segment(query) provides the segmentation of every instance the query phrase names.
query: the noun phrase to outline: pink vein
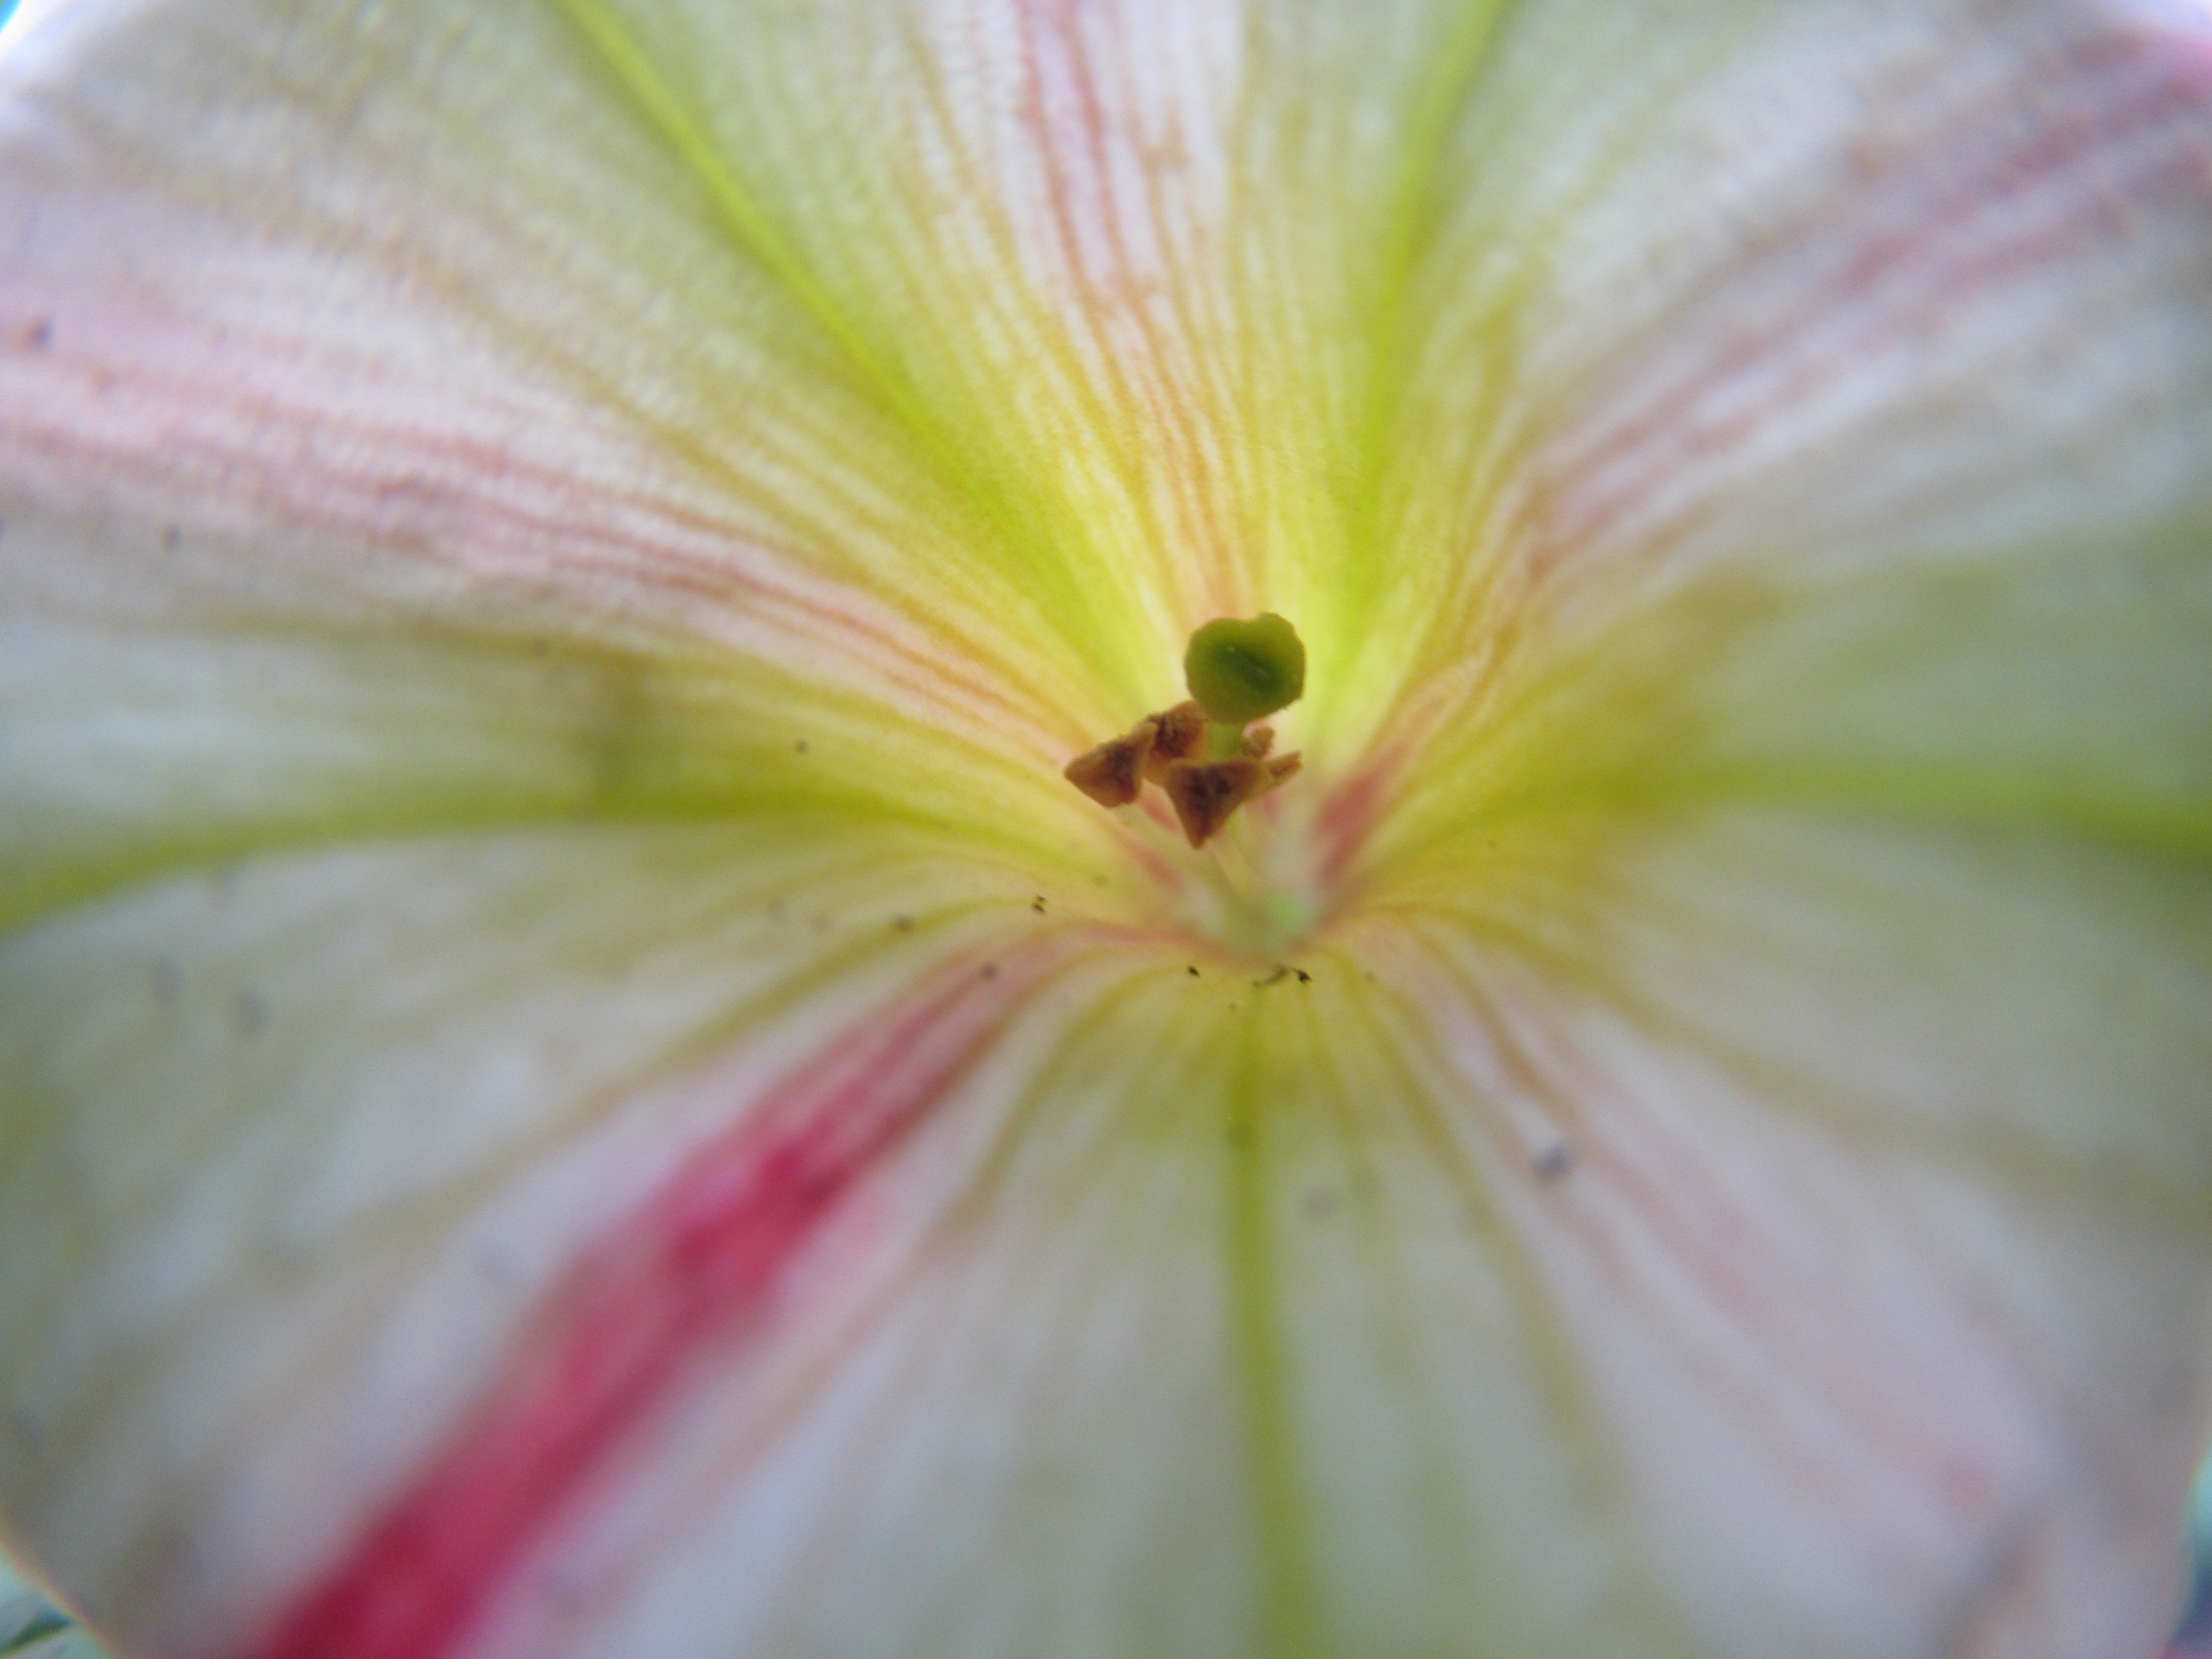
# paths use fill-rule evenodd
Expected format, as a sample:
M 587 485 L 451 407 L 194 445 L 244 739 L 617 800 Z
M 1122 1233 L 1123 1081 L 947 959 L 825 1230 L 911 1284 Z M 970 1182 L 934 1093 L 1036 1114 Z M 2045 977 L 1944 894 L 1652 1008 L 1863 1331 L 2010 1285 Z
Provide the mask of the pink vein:
M 1573 471 L 1599 483 L 1531 556 L 1538 574 L 1609 530 L 1698 456 L 1727 453 L 1771 417 L 1780 393 L 1729 409 L 1726 394 L 1761 367 L 1792 368 L 1787 390 L 1801 396 L 1822 379 L 1859 361 L 1869 342 L 1847 340 L 1815 363 L 1796 364 L 1792 346 L 1812 336 L 1822 318 L 1855 317 L 1877 333 L 1905 325 L 1917 336 L 1933 333 L 1943 313 L 2112 232 L 2118 184 L 2145 189 L 2162 178 L 2185 176 L 2196 161 L 2182 122 L 2197 112 L 2197 100 L 2178 83 L 2168 58 L 2109 47 L 2080 52 L 2055 83 L 2073 101 L 2014 137 L 1998 112 L 1978 106 L 1955 128 L 1920 137 L 1905 158 L 1942 155 L 1960 172 L 1936 179 L 1932 191 L 1894 223 L 1872 226 L 1863 245 L 1844 244 L 1834 265 L 1777 316 L 1741 328 L 1722 349 L 1646 394 L 1571 459 Z M 2007 140 L 1978 154 L 1974 132 L 1985 127 Z M 1863 214 L 1894 207 L 1878 193 L 1853 204 Z
M 703 1350 L 758 1339 L 794 1263 L 843 1200 L 963 1077 L 1048 969 L 1041 951 L 985 969 L 973 961 L 946 963 L 933 993 L 910 1007 L 879 1014 L 845 1032 L 769 1091 L 737 1125 L 688 1157 L 667 1182 L 584 1255 L 545 1297 L 499 1374 L 446 1445 L 247 1652 L 252 1659 L 440 1659 L 464 1650 L 505 1591 Z

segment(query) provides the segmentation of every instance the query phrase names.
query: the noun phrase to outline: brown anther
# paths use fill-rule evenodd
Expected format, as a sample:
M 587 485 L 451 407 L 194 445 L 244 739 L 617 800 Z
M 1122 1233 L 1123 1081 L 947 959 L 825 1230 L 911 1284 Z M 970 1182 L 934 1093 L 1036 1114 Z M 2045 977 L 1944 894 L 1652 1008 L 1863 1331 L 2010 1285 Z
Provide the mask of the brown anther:
M 1164 787 L 1192 848 L 1200 848 L 1223 826 L 1237 808 L 1268 787 L 1268 768 L 1255 759 L 1238 758 L 1209 763 L 1178 762 L 1170 767 Z
M 1147 716 L 1139 726 L 1152 732 L 1151 750 L 1143 765 L 1144 778 L 1165 787 L 1170 766 L 1200 755 L 1206 740 L 1206 720 L 1203 711 L 1194 701 L 1188 701 L 1162 713 Z
M 1154 742 L 1155 728 L 1152 718 L 1147 718 L 1126 736 L 1098 745 L 1067 764 L 1063 775 L 1090 799 L 1109 809 L 1128 805 L 1138 799 Z
M 1238 754 L 1219 761 L 1209 759 L 1209 725 L 1201 707 L 1194 700 L 1141 719 L 1125 736 L 1100 744 L 1066 764 L 1063 775 L 1090 799 L 1111 810 L 1138 800 L 1145 781 L 1162 786 L 1192 847 L 1199 848 L 1220 830 L 1238 806 L 1273 789 L 1301 769 L 1300 754 L 1269 757 L 1274 732 L 1266 724 L 1254 724 L 1237 735 Z

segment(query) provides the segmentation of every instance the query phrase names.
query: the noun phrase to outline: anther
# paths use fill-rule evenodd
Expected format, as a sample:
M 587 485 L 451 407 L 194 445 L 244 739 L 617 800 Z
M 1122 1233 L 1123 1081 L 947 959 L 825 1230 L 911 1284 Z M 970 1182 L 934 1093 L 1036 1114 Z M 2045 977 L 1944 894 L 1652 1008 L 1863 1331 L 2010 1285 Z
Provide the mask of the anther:
M 1085 795 L 1109 809 L 1133 804 L 1147 781 L 1163 787 L 1192 847 L 1202 847 L 1241 805 L 1284 782 L 1301 769 L 1298 753 L 1272 757 L 1273 728 L 1250 723 L 1287 705 L 1303 694 L 1305 649 L 1291 625 L 1278 614 L 1264 613 L 1249 620 L 1219 618 L 1194 631 L 1186 653 L 1184 670 L 1192 700 L 1143 718 L 1124 736 L 1100 744 L 1066 764 L 1063 775 Z

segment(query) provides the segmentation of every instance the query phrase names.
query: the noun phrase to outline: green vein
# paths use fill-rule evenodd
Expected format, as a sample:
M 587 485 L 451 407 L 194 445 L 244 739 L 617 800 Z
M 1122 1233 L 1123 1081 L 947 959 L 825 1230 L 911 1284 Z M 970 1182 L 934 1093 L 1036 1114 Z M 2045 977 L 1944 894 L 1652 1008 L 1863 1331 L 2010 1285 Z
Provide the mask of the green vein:
M 703 187 L 735 235 L 870 382 L 893 413 L 935 454 L 958 471 L 965 471 L 909 388 L 862 335 L 727 165 L 709 134 L 696 119 L 604 0 L 553 0 L 586 37 L 605 68 Z
M 1363 983 L 1357 957 L 1341 952 L 1347 1002 L 1371 1028 L 1392 1038 L 1380 1052 L 1413 1123 L 1473 1229 L 1495 1248 L 1504 1281 L 1529 1345 L 1529 1362 L 1542 1383 L 1569 1482 L 1592 1527 L 1615 1552 L 1613 1601 L 1621 1618 L 1670 1659 L 1689 1659 L 1701 1650 L 1682 1610 L 1629 1517 L 1634 1506 L 1620 1448 L 1609 1429 L 1558 1298 L 1549 1291 L 1534 1245 L 1508 1218 L 1496 1193 L 1495 1178 L 1453 1129 L 1449 1106 L 1433 1080 L 1455 1075 L 1430 1017 L 1402 991 Z M 1546 1092 L 1484 994 L 1425 939 L 1418 946 L 1473 1009 L 1480 1029 L 1532 1092 Z M 1477 1126 L 1504 1166 L 1511 1161 L 1504 1124 L 1469 1086 L 1467 1096 Z M 1425 1072 L 1408 1057 L 1425 1055 Z
M 703 823 L 842 827 L 942 839 L 969 858 L 1006 857 L 1038 873 L 1082 863 L 1048 828 L 1067 816 L 1055 778 L 1008 751 L 889 716 L 864 695 L 796 683 L 779 673 L 743 678 L 696 653 L 653 658 L 623 649 L 519 640 L 450 629 L 414 639 L 305 627 L 283 640 L 243 629 L 210 634 L 208 650 L 304 645 L 325 653 L 340 674 L 287 708 L 278 763 L 258 768 L 234 799 L 198 799 L 188 763 L 173 759 L 149 776 L 144 805 L 27 796 L 0 830 L 0 934 L 157 880 L 254 856 L 300 854 L 349 844 L 607 826 Z M 355 756 L 331 737 L 426 717 L 483 732 L 473 769 L 452 752 L 425 761 L 403 742 Z M 155 717 L 189 736 L 193 721 L 235 721 L 245 692 L 223 686 L 172 702 Z M 393 677 L 441 694 L 414 706 L 349 702 Z M 15 711 L 32 742 L 76 741 L 67 720 L 49 732 L 43 709 Z M 309 740 L 325 760 L 301 770 L 283 762 Z M 790 746 L 795 731 L 812 737 L 805 755 Z M 997 811 L 975 811 L 969 798 L 996 802 Z M 971 786 L 968 797 L 945 781 L 957 775 Z
M 1423 1516 L 1429 1554 L 1423 1570 L 1468 1579 L 1485 1532 L 1449 1452 L 1455 1438 L 1427 1358 L 1415 1335 L 1428 1323 L 1413 1261 L 1419 1250 L 1393 1210 L 1393 1174 L 1376 1149 L 1395 1137 L 1414 1100 L 1411 1076 L 1401 1044 L 1375 1016 L 1371 996 L 1363 992 L 1362 963 L 1342 948 L 1329 948 L 1313 960 L 1334 966 L 1325 988 L 1336 994 L 1293 1028 L 1304 1041 L 1298 1065 L 1314 1086 L 1319 1112 L 1333 1121 L 1336 1139 L 1332 1153 L 1345 1172 L 1350 1238 L 1334 1246 L 1355 1256 L 1368 1287 L 1362 1301 L 1373 1322 L 1345 1338 L 1369 1345 L 1376 1370 L 1406 1388 L 1400 1413 L 1423 1454 L 1401 1499 L 1405 1508 Z
M 1424 81 L 1406 125 L 1400 164 L 1386 193 L 1378 274 L 1367 308 L 1369 321 L 1367 387 L 1348 493 L 1344 532 L 1348 552 L 1355 555 L 1372 538 L 1389 429 L 1397 415 L 1406 344 L 1403 313 L 1420 247 L 1432 221 L 1437 186 L 1455 122 L 1488 60 L 1488 50 L 1508 0 L 1473 0 L 1461 8 Z M 1376 561 L 1348 557 L 1343 576 L 1346 606 L 1364 617 L 1374 596 Z
M 1041 530 L 1036 501 L 1018 501 L 1003 468 L 985 469 L 969 447 L 957 441 L 894 366 L 872 345 L 728 165 L 710 134 L 696 118 L 605 0 L 552 0 L 577 27 L 609 76 L 708 195 L 738 245 L 760 263 L 865 380 L 883 408 L 916 443 L 1002 547 L 1020 551 L 1024 581 L 1047 593 L 1063 615 L 1087 615 L 1107 608 L 1094 585 L 1058 556 Z M 1101 676 L 1131 700 L 1140 699 L 1143 676 L 1082 634 L 1073 643 Z
M 2069 787 L 2066 781 L 1999 773 L 1793 763 L 1703 770 L 1640 793 L 1655 806 L 1707 801 L 1814 808 L 1964 829 L 2051 833 L 2119 851 L 2192 863 L 2212 863 L 2212 799 L 2130 787 Z
M 1506 0 L 1474 0 L 1461 8 L 1453 27 L 1434 59 L 1407 125 L 1403 159 L 1388 197 L 1389 216 L 1384 240 L 1384 280 L 1391 291 L 1401 291 L 1409 280 L 1421 240 L 1429 225 L 1437 179 L 1454 124 L 1484 68 Z
M 1279 1316 L 1264 1168 L 1265 1143 L 1259 1093 L 1259 1010 L 1246 1012 L 1223 1104 L 1227 1172 L 1231 1316 L 1246 1410 L 1246 1439 L 1253 1480 L 1254 1520 L 1261 1567 L 1261 1652 L 1268 1659 L 1319 1659 L 1319 1622 L 1313 1592 L 1310 1525 L 1296 1451 L 1296 1431 Z
M 1631 818 L 1705 808 L 1738 806 L 1812 811 L 1871 821 L 1977 832 L 2048 836 L 2125 854 L 2197 866 L 2212 865 L 2212 798 L 2131 787 L 2069 787 L 2064 780 L 1966 769 L 1776 763 L 1701 768 L 1651 778 L 1599 777 L 1555 789 L 1519 793 L 1440 824 L 1389 849 L 1367 872 L 1370 880 L 1479 837 L 1549 817 L 1604 813 Z

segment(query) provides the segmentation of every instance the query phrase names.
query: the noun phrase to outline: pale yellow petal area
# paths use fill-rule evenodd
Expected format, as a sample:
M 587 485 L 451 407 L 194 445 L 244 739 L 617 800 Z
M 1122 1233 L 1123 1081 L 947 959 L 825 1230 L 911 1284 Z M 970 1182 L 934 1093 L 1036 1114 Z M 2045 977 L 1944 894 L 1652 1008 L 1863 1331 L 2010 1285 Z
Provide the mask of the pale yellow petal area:
M 1027 881 L 1073 867 L 1067 843 L 1093 825 L 1056 775 L 1012 742 L 937 726 L 915 708 L 926 693 L 846 687 L 662 631 L 580 628 L 575 615 L 544 605 L 492 622 L 364 605 L 358 595 L 252 583 L 257 555 L 235 542 L 185 546 L 139 559 L 21 518 L 9 526 L 0 561 L 22 602 L 0 625 L 0 922 L 21 922 L 179 870 L 234 863 L 286 848 L 531 825 L 729 822 L 735 850 L 776 823 L 927 827 L 1022 860 Z
M 1438 740 L 1370 846 L 1377 889 L 1479 867 L 1494 834 L 1553 815 L 1608 810 L 1629 815 L 1699 801 L 1738 800 L 1825 810 L 1844 819 L 1978 826 L 2203 869 L 2212 848 L 2212 533 L 2210 513 L 2172 525 L 1880 572 L 1801 573 L 1783 567 L 1706 575 L 1603 629 L 1514 684 L 1507 675 L 1484 714 Z
M 1486 0 L 1397 0 L 1359 8 L 1173 0 L 1068 6 L 1004 0 L 977 5 L 837 3 L 759 12 L 736 33 L 716 6 L 570 0 L 617 76 L 811 284 L 817 308 L 947 454 L 946 465 L 1022 522 L 1050 525 L 1055 542 L 1022 555 L 1060 568 L 1115 650 L 1170 661 L 1190 627 L 1213 616 L 1273 607 L 1299 624 L 1316 655 L 1315 699 L 1339 698 L 1350 653 L 1338 597 L 1346 561 L 1347 488 L 1370 461 L 1376 346 L 1399 308 L 1435 159 L 1480 74 L 1500 7 Z
M 1421 266 L 1370 584 L 1374 675 L 1395 696 L 1384 731 L 1446 733 L 1413 787 L 1432 799 L 1392 826 L 1412 837 L 1533 794 L 1787 787 L 1838 805 L 2136 824 L 2142 838 L 2203 850 L 2212 812 L 2203 672 L 2212 425 L 2212 95 L 2200 40 L 2091 5 L 1764 6 L 1683 3 L 1646 15 L 1603 5 L 1526 8 L 1499 41 L 1493 79 L 1454 141 L 1435 242 Z
M 133 586 L 179 549 L 214 568 L 223 601 L 274 612 L 305 602 L 338 623 L 422 617 L 514 632 L 681 639 L 736 653 L 1056 761 L 1097 722 L 1102 674 L 1124 672 L 1067 627 L 1078 611 L 933 455 L 725 214 L 712 187 L 607 75 L 590 38 L 556 7 L 517 3 L 502 11 L 100 8 L 57 14 L 8 58 L 0 211 L 11 254 L 0 279 L 0 518 L 45 544 L 10 556 L 9 612 L 21 615 L 57 541 L 96 550 L 75 598 L 128 609 Z
M 1492 7 L 1401 0 L 1379 17 L 1292 7 L 825 6 L 747 10 L 514 0 L 491 9 L 175 8 L 50 18 L 11 58 L 8 231 L 17 251 L 0 293 L 11 479 L 17 494 L 175 524 L 181 500 L 210 526 L 375 546 L 341 574 L 380 595 L 431 589 L 492 609 L 546 593 L 787 654 L 790 611 L 826 607 L 872 641 L 905 628 L 929 678 L 958 681 L 952 656 L 1026 690 L 1012 716 L 1060 733 L 1121 724 L 1171 695 L 1176 649 L 1194 621 L 1281 599 L 1328 661 L 1343 654 L 1330 596 L 1344 544 L 1338 500 L 1374 399 L 1365 361 L 1410 257 L 1407 216 L 1490 39 Z M 831 625 L 814 659 L 867 654 Z
M 742 20 L 521 0 L 496 9 L 131 7 L 46 14 L 8 57 L 0 208 L 12 254 L 0 276 L 0 574 L 11 626 L 7 783 L 32 797 L 9 915 L 249 842 L 641 809 L 608 792 L 594 753 L 642 720 L 696 759 L 731 738 L 655 701 L 676 681 L 725 684 L 744 740 L 880 717 L 886 750 L 951 733 L 933 763 L 989 824 L 1101 846 L 1106 826 L 1054 794 L 1065 757 L 1173 696 L 1181 637 L 1194 621 L 1286 592 L 1318 653 L 1334 653 L 1321 558 L 1380 256 L 1346 204 L 1398 201 L 1405 124 L 1431 143 L 1488 34 L 1488 12 L 1409 8 L 1382 29 L 1307 12 L 762 9 Z M 231 711 L 263 662 L 295 730 L 258 746 Z M 817 761 L 855 799 L 898 787 L 872 754 Z M 57 805 L 47 757 L 98 732 L 100 747 Z M 446 735 L 418 746 L 362 735 L 426 722 Z M 750 761 L 719 771 L 742 794 L 761 773 Z

